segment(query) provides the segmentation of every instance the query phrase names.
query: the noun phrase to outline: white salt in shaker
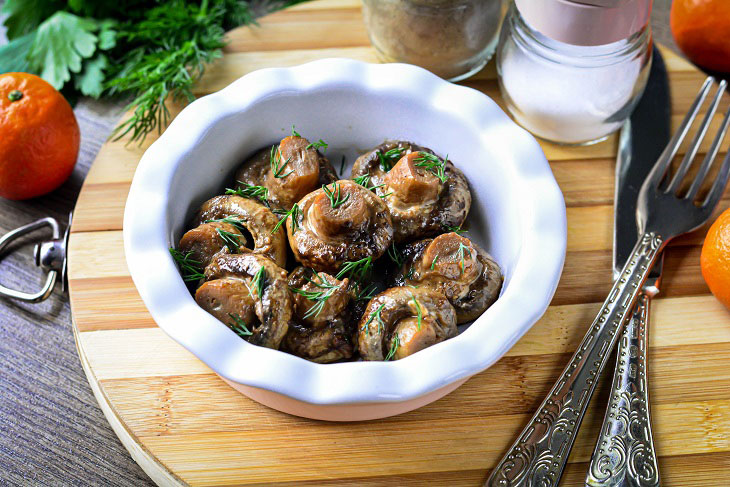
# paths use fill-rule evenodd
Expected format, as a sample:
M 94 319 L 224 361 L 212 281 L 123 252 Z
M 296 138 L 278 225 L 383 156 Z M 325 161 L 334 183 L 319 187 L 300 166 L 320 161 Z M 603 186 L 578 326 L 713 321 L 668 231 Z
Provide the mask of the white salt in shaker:
M 540 138 L 559 143 L 574 145 L 598 142 L 620 128 L 632 111 L 645 87 L 651 60 L 651 35 L 649 20 L 652 0 L 515 0 L 504 22 L 497 54 L 497 66 L 501 91 L 509 110 L 516 121 Z

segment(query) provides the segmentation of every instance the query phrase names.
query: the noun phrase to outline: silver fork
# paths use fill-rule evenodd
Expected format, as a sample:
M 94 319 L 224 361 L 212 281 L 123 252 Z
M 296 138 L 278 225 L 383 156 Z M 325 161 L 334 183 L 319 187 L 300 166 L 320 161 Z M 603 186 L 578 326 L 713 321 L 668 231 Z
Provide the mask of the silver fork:
M 487 479 L 486 486 L 554 486 L 558 484 L 579 428 L 601 372 L 616 343 L 650 271 L 661 252 L 672 238 L 696 229 L 706 222 L 720 199 L 730 174 L 730 151 L 722 164 L 718 176 L 704 200 L 696 205 L 695 199 L 715 159 L 728 127 L 729 111 L 686 195 L 680 198 L 676 193 L 691 165 L 693 157 L 685 157 L 674 176 L 665 188 L 661 185 L 677 152 L 701 106 L 705 96 L 707 85 L 702 90 L 677 132 L 655 165 L 641 188 L 637 206 L 637 222 L 639 237 L 630 257 L 581 343 L 557 381 L 521 434 Z M 688 152 L 695 155 L 706 133 L 711 117 L 706 117 Z

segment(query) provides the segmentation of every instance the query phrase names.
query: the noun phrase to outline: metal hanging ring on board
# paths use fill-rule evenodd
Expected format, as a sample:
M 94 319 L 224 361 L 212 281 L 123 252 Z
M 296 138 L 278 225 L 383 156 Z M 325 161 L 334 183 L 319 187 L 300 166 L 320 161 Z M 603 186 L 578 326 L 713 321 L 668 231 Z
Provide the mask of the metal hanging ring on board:
M 27 302 L 36 303 L 47 299 L 51 294 L 60 274 L 62 285 L 62 290 L 66 292 L 67 272 L 67 250 L 72 214 L 70 214 L 67 228 L 62 239 L 60 235 L 60 226 L 56 219 L 49 217 L 43 218 L 13 230 L 0 238 L 0 255 L 11 242 L 25 235 L 46 227 L 52 228 L 52 239 L 36 244 L 34 251 L 36 265 L 48 272 L 45 283 L 41 289 L 35 293 L 23 292 L 0 285 L 0 296 L 8 297 Z

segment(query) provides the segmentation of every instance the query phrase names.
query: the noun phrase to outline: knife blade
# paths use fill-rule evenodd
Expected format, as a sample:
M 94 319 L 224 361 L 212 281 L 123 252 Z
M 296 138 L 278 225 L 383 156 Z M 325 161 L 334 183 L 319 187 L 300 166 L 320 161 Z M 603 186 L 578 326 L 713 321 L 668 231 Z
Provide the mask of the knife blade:
M 646 329 L 650 298 L 657 293 L 663 260 L 661 256 L 644 286 L 642 294 L 620 340 L 608 408 L 590 464 L 586 479 L 587 487 L 659 486 L 659 475 L 650 427 L 648 397 L 646 390 L 646 363 L 647 341 Z M 670 140 L 671 111 L 669 85 L 665 66 L 659 51 L 654 47 L 652 64 L 644 95 L 621 131 L 616 169 L 616 173 L 613 268 L 615 280 L 619 276 L 638 236 L 636 217 L 637 197 L 644 180 Z M 636 424 L 637 428 L 630 427 L 624 418 Z

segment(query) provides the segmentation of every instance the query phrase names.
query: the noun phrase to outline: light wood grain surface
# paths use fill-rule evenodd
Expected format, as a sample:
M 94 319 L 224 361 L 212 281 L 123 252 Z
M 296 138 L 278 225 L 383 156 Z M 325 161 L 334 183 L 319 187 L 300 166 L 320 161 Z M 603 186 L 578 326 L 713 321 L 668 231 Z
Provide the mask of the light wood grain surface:
M 34 306 L 0 300 L 0 485 L 99 485 L 140 486 L 152 484 L 118 441 L 96 403 L 79 362 L 71 330 L 69 306 L 64 296 L 57 290 L 48 302 Z M 0 201 L 0 233 L 49 214 L 65 222 L 65 215 L 73 208 L 80 187 L 96 155 L 119 116 L 119 104 L 82 99 L 75 110 L 82 132 L 82 146 L 77 167 L 69 182 L 51 195 L 28 202 Z M 510 353 L 511 365 L 530 390 L 546 386 L 559 368 L 539 374 L 535 373 L 545 340 L 552 340 L 565 354 L 579 339 L 575 332 L 597 307 L 594 303 L 553 307 L 553 319 L 567 322 L 542 334 L 526 336 Z M 728 328 L 723 314 L 698 280 L 696 296 L 657 302 L 656 320 L 663 322 L 683 311 L 685 304 L 705 310 L 686 321 L 702 326 L 703 334 L 688 333 L 680 327 L 673 330 L 655 327 L 652 337 L 656 346 L 671 347 L 670 343 L 704 345 L 707 333 L 724 344 Z M 613 180 L 613 160 L 608 156 L 601 159 L 590 158 L 552 165 L 572 209 L 581 201 L 585 206 L 610 205 Z M 77 282 L 79 309 L 91 309 L 83 300 L 106 300 L 108 313 L 114 313 L 128 330 L 137 329 L 140 333 L 157 331 L 145 311 L 130 305 L 138 298 L 129 278 L 112 274 L 101 283 Z M 138 158 L 118 157 L 130 147 L 107 145 L 90 173 L 98 176 L 96 188 L 105 194 L 104 206 L 121 209 L 126 193 L 122 183 L 130 177 Z M 663 473 L 677 485 L 718 485 L 714 469 L 700 470 L 707 463 L 729 468 L 727 455 L 720 453 L 685 453 L 662 462 Z M 482 467 L 470 470 L 440 472 L 437 483 L 430 473 L 389 476 L 382 475 L 354 477 L 341 485 L 478 485 L 486 473 Z M 25 245 L 22 252 L 2 259 L 0 278 L 4 284 L 28 287 L 41 283 L 30 254 L 31 246 Z M 198 387 L 228 390 L 218 382 L 211 387 L 206 380 L 215 379 L 193 357 L 163 354 L 153 370 L 166 375 L 165 361 L 169 361 L 183 377 L 201 379 L 179 389 L 182 394 Z M 687 393 L 687 401 L 700 402 L 704 389 L 719 397 L 728 387 L 727 368 L 710 354 L 699 358 L 708 370 L 702 382 Z M 180 429 L 177 414 L 186 412 L 185 395 L 176 395 L 171 419 L 154 418 L 140 410 L 129 416 L 130 425 L 163 437 L 167 428 Z M 249 71 L 262 56 L 255 53 L 264 31 L 255 31 L 247 36 L 233 37 L 229 50 L 251 66 L 240 68 Z M 656 39 L 669 46 L 668 11 L 670 0 L 655 0 L 652 23 Z M 116 392 L 121 402 L 137 393 L 151 394 L 143 372 L 138 372 L 140 383 L 137 389 L 130 384 L 117 384 L 114 370 L 108 371 L 107 388 Z M 522 411 L 535 406 L 541 393 L 527 393 L 515 387 L 505 393 L 505 399 L 519 402 Z M 77 312 L 77 324 L 86 331 L 104 330 L 104 322 L 92 313 Z M 565 485 L 578 485 L 583 478 L 586 465 L 579 462 L 568 466 Z M 229 405 L 204 420 L 231 424 L 233 419 L 221 414 L 240 405 L 241 397 L 235 395 Z M 103 218 L 86 220 L 89 230 L 121 228 L 117 223 L 104 223 Z M 154 343 L 165 335 L 140 335 L 138 340 L 154 350 Z M 179 381 L 173 374 L 158 377 L 174 391 Z M 345 30 L 363 31 L 357 16 L 352 16 Z M 672 387 L 665 387 L 656 393 L 667 403 L 672 394 Z M 338 438 L 331 438 L 326 453 L 337 454 Z M 313 5 L 308 16 L 315 16 L 314 9 L 332 10 L 322 2 Z M 693 265 L 688 274 L 696 275 L 696 255 L 684 259 Z M 375 433 L 364 435 L 362 448 L 369 448 Z M 288 485 L 330 485 L 330 481 L 313 481 Z M 347 48 L 360 53 L 368 50 L 367 45 L 352 45 Z M 298 37 L 299 49 L 317 48 Z M 607 270 L 611 260 L 595 255 L 600 264 Z M 335 42 L 311 29 L 311 35 L 327 42 Z M 677 372 L 673 383 L 682 384 L 681 372 Z M 700 406 L 707 416 L 712 417 L 711 408 Z M 281 36 L 266 39 L 273 46 Z M 456 445 L 455 451 L 463 451 L 468 445 Z M 157 395 L 155 401 L 165 402 L 165 395 Z M 189 406 L 200 405 L 201 396 Z M 144 149 L 131 148 L 138 156 Z M 284 423 L 287 428 L 295 428 L 290 421 Z M 114 343 L 105 344 L 113 352 Z M 266 455 L 263 448 L 255 454 Z M 134 354 L 126 360 L 135 362 Z M 455 455 L 446 449 L 444 455 Z
M 542 143 L 568 205 L 568 250 L 565 270 L 550 309 L 526 336 L 498 362 L 447 397 L 421 409 L 394 418 L 364 423 L 336 424 L 296 418 L 261 406 L 232 390 L 195 357 L 168 338 L 149 317 L 129 277 L 122 250 L 121 217 L 131 178 L 143 148 L 126 148 L 122 142 L 104 144 L 85 182 L 76 210 L 71 243 L 70 281 L 73 318 L 81 358 L 104 412 L 137 461 L 158 482 L 165 485 L 255 485 L 272 482 L 278 485 L 480 485 L 542 399 L 578 342 L 611 284 L 612 200 L 616 136 L 606 142 L 575 150 Z M 730 315 L 709 293 L 699 271 L 699 249 L 705 228 L 677 240 L 668 251 L 662 297 L 655 302 L 650 353 L 650 372 L 656 445 L 665 486 L 725 486 L 730 470 Z M 226 55 L 198 85 L 200 95 L 221 88 L 243 74 L 264 66 L 282 66 L 334 55 L 370 60 L 374 57 L 361 23 L 358 0 L 321 0 L 263 18 L 259 28 L 232 31 Z M 577 440 L 564 485 L 581 485 L 605 407 L 606 384 L 604 380 Z M 678 123 L 705 77 L 680 58 L 664 48 L 672 89 L 673 123 Z M 464 83 L 499 99 L 493 67 Z M 730 206 L 727 194 L 720 209 Z M 334 29 L 339 20 L 347 29 Z

